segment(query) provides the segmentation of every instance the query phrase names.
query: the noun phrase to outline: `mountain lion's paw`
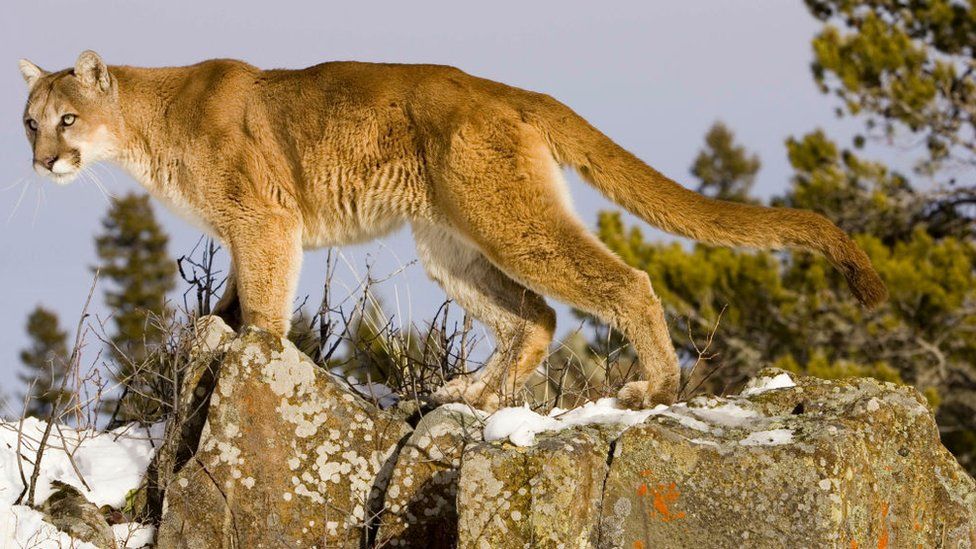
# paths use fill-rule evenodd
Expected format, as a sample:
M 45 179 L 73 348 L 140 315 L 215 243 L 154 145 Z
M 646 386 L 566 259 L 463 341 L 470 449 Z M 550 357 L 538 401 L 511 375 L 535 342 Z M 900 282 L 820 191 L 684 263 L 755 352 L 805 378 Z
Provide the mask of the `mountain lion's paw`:
M 656 384 L 654 385 L 647 381 L 634 381 L 626 384 L 621 388 L 617 395 L 618 400 L 623 407 L 636 410 L 652 408 L 660 404 L 669 405 L 673 404 L 676 400 L 677 396 L 676 391 L 669 388 L 659 388 Z
M 474 408 L 488 412 L 493 412 L 500 407 L 499 395 L 488 387 L 483 381 L 471 379 L 467 377 L 459 377 L 449 381 L 431 395 L 432 399 L 439 404 L 454 403 L 464 403 Z

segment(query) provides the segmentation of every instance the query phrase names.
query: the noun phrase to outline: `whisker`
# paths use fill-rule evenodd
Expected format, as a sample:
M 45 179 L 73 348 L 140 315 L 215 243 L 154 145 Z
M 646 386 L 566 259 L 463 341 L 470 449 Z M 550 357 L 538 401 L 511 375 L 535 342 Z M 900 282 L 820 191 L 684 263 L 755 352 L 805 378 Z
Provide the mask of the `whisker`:
M 99 174 L 95 170 L 95 165 L 91 165 L 84 168 L 86 173 L 90 174 L 95 185 L 99 187 L 100 191 L 107 197 L 115 198 L 115 196 L 107 190 Z
M 23 187 L 19 197 L 14 206 L 13 209 L 7 219 L 7 225 L 12 220 L 18 209 L 25 195 L 29 185 L 23 185 Z
M 93 183 L 103 196 L 106 201 L 106 203 L 111 204 L 112 200 L 107 192 L 101 184 L 97 177 L 91 169 L 91 168 L 86 166 L 82 168 L 82 174 L 86 176 Z
M 115 172 L 103 164 L 99 163 L 94 165 L 93 167 L 97 167 L 103 169 L 106 173 L 110 175 L 112 180 L 112 184 L 117 187 L 119 183 Z M 110 192 L 110 194 L 113 198 L 117 198 L 117 196 Z
M 113 200 L 117 198 L 114 194 L 107 189 L 103 182 L 101 178 L 97 176 L 97 175 L 92 168 L 91 172 L 95 177 L 96 184 L 102 192 L 108 199 Z
M 11 189 L 15 187 L 19 184 L 23 182 L 28 179 L 29 176 L 24 176 L 16 180 L 11 184 L 0 189 L 0 191 L 6 191 Z

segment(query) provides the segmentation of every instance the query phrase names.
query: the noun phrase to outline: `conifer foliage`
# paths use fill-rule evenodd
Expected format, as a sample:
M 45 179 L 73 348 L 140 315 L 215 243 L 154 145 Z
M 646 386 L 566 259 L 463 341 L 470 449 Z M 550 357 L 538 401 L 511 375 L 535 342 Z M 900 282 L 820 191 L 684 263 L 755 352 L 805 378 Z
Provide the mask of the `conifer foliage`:
M 176 265 L 167 252 L 168 237 L 157 222 L 151 206 L 149 195 L 130 194 L 114 200 L 102 222 L 102 233 L 96 237 L 96 246 L 99 263 L 98 270 L 103 281 L 105 301 L 111 312 L 115 331 L 110 336 L 115 366 L 113 373 L 117 381 L 126 393 L 127 404 L 121 411 L 121 417 L 140 417 L 152 405 L 145 397 L 147 384 L 152 382 L 153 373 L 157 365 L 152 364 L 153 352 L 165 341 L 164 323 L 171 313 L 167 305 L 167 295 L 175 286 Z
M 26 329 L 30 342 L 28 346 L 20 352 L 19 356 L 25 370 L 19 376 L 31 393 L 27 397 L 26 415 L 44 418 L 49 416 L 53 406 L 59 399 L 64 403 L 71 399 L 71 384 L 61 382 L 68 369 L 67 333 L 61 329 L 57 315 L 53 312 L 41 306 L 37 306 L 27 318 Z
M 748 200 L 749 193 L 761 164 L 758 155 L 747 153 L 744 147 L 735 143 L 733 133 L 723 122 L 716 122 L 705 135 L 705 147 L 700 151 L 691 168 L 691 172 L 699 181 L 698 192 L 718 199 L 743 202 Z

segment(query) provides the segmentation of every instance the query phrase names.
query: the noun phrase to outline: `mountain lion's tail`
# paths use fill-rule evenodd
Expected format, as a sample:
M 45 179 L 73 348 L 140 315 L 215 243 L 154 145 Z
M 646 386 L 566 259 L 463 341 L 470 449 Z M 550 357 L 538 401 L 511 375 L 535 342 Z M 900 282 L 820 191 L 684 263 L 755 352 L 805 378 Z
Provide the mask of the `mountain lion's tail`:
M 828 219 L 811 211 L 783 208 L 773 208 L 711 199 L 683 187 L 646 164 L 603 134 L 567 107 L 547 97 L 535 96 L 532 109 L 523 113 L 524 119 L 543 132 L 558 163 L 575 167 L 581 176 L 612 200 L 649 223 L 666 231 L 714 245 L 743 246 L 766 249 L 793 248 L 819 252 L 844 274 L 854 296 L 866 307 L 875 307 L 887 298 L 887 290 L 864 251 Z

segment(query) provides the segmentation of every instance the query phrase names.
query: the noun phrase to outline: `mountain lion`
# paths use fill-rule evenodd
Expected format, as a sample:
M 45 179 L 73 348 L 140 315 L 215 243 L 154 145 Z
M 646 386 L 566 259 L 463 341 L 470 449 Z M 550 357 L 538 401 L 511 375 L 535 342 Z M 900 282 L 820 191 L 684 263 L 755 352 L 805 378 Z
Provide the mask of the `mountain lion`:
M 637 408 L 675 401 L 681 372 L 661 307 L 646 273 L 627 266 L 587 231 L 570 206 L 560 168 L 571 166 L 606 196 L 658 228 L 710 244 L 762 248 L 795 248 L 819 252 L 844 274 L 855 297 L 870 308 L 885 300 L 886 290 L 865 253 L 841 230 L 817 213 L 712 200 L 684 188 L 629 153 L 567 107 L 549 96 L 478 78 L 448 66 L 331 62 L 300 70 L 262 70 L 235 60 L 209 60 L 189 67 L 153 68 L 107 66 L 95 52 L 85 51 L 72 68 L 50 73 L 23 59 L 19 65 L 30 91 L 23 118 L 36 172 L 67 185 L 87 164 L 108 159 L 122 166 L 154 196 L 191 219 L 230 248 L 232 271 L 216 313 L 284 336 L 288 331 L 303 249 L 367 241 L 410 223 L 424 268 L 447 294 L 492 331 L 497 347 L 479 377 L 463 376 L 449 382 L 433 395 L 437 401 L 464 401 L 490 411 L 515 394 L 546 354 L 555 328 L 555 314 L 542 297 L 546 294 L 598 317 L 620 330 L 637 350 L 643 379 L 626 384 L 618 394 L 623 405 Z

